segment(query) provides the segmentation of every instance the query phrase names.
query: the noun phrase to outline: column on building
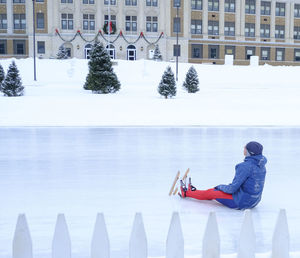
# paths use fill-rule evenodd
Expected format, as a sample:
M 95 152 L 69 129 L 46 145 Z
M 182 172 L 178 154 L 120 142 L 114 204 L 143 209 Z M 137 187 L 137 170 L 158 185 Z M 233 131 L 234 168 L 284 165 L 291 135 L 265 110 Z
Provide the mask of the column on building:
M 219 29 L 220 39 L 224 40 L 224 24 L 225 16 L 224 11 L 225 5 L 224 1 L 226 0 L 219 0 Z
M 290 8 L 289 17 L 286 18 L 290 20 L 289 29 L 288 27 L 289 33 L 289 43 L 293 43 L 294 31 L 294 2 L 291 2 L 290 4 Z
M 275 39 L 275 30 L 276 16 L 275 14 L 276 10 L 276 1 L 271 1 L 271 18 L 270 16 L 271 20 L 270 31 L 270 36 L 273 42 Z
M 235 27 L 236 31 L 235 32 L 237 40 L 241 40 L 240 35 L 241 37 L 241 0 L 236 0 L 235 5 L 235 23 L 236 29 Z
M 141 32 L 146 32 L 145 28 L 146 26 L 145 27 L 146 21 L 145 8 L 145 4 L 144 2 L 146 1 L 138 1 L 137 15 L 138 25 L 138 30 L 137 28 L 138 33 Z
M 74 1 L 74 10 L 73 8 L 74 12 L 73 14 L 74 22 L 74 29 L 75 31 L 80 30 L 82 30 L 82 24 L 81 26 L 82 21 L 82 17 L 81 17 L 82 15 L 81 10 L 82 10 L 81 6 L 82 4 L 82 0 L 78 1 Z
M 9 35 L 13 33 L 13 4 L 13 0 L 7 0 L 7 5 L 6 3 L 7 7 L 7 32 Z
M 241 5 L 240 8 L 240 34 L 243 39 L 245 35 L 245 0 L 239 0 Z
M 183 21 L 184 37 L 185 38 L 189 38 L 191 25 L 191 6 L 190 1 L 185 1 L 184 4 Z
M 260 37 L 260 20 L 261 16 L 260 18 L 261 12 L 261 0 L 256 0 L 256 4 L 255 11 L 256 15 L 255 20 L 255 35 L 258 40 Z
M 293 19 L 293 14 L 291 17 L 291 9 L 292 9 L 291 7 L 292 3 L 288 2 L 286 2 L 285 7 L 285 38 L 287 42 L 290 42 L 291 35 L 292 35 L 294 34 L 290 34 L 290 24 Z
M 208 37 L 208 0 L 203 0 L 203 15 L 202 22 L 203 34 L 203 38 L 207 39 Z

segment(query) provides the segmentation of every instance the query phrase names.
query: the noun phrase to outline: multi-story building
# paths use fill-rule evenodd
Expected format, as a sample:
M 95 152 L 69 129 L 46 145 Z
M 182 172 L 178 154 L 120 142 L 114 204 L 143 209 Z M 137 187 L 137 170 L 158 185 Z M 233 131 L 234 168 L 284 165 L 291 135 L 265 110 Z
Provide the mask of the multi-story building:
M 260 56 L 260 63 L 266 63 L 277 65 L 285 64 L 290 65 L 300 64 L 300 1 L 264 0 L 33 0 L 0 0 L 0 57 L 24 57 L 33 56 L 33 21 L 35 16 L 36 46 L 36 55 L 41 58 L 55 58 L 60 46 L 64 45 L 71 57 L 88 58 L 91 47 L 96 38 L 105 44 L 112 58 L 132 60 L 151 57 L 154 47 L 154 43 L 158 44 L 164 60 L 174 60 L 178 53 L 180 62 L 224 64 L 225 55 L 234 55 L 234 64 L 249 64 L 249 60 L 252 55 Z M 105 34 L 109 29 L 113 30 L 111 34 Z M 33 17 L 33 3 L 35 7 L 35 14 Z M 179 41 L 178 47 L 176 43 L 177 34 Z

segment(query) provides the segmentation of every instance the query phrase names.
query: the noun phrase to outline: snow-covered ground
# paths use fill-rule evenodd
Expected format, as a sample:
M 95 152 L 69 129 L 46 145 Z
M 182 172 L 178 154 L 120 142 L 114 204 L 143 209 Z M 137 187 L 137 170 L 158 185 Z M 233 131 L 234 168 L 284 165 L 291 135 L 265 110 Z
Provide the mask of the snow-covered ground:
M 112 258 L 126 258 L 128 254 L 128 242 L 135 212 L 142 212 L 149 245 L 149 257 L 163 257 L 168 228 L 173 211 L 179 211 L 184 235 L 186 258 L 200 258 L 202 237 L 209 212 L 216 211 L 221 237 L 223 258 L 235 257 L 243 214 L 239 211 L 231 210 L 212 202 L 185 200 L 167 196 L 170 184 L 179 168 L 182 172 L 189 166 L 194 184 L 201 189 L 232 181 L 234 165 L 242 160 L 242 147 L 250 140 L 260 141 L 265 147 L 265 153 L 269 161 L 267 165 L 268 174 L 262 202 L 253 212 L 254 224 L 257 237 L 257 258 L 268 257 L 276 218 L 280 208 L 286 208 L 290 228 L 292 257 L 300 258 L 300 210 L 297 200 L 299 193 L 300 119 L 298 113 L 300 106 L 299 67 L 240 66 L 195 65 L 200 81 L 200 93 L 189 94 L 182 90 L 181 85 L 190 64 L 180 64 L 178 93 L 175 98 L 166 100 L 158 95 L 157 86 L 166 67 L 171 65 L 175 73 L 175 64 L 142 60 L 134 62 L 118 60 L 118 65 L 114 67 L 122 85 L 118 93 L 110 95 L 96 95 L 82 89 L 87 72 L 87 61 L 74 59 L 68 60 L 37 60 L 37 82 L 33 81 L 33 59 L 16 60 L 26 91 L 25 96 L 16 98 L 0 97 L 0 258 L 11 258 L 11 245 L 18 213 L 26 212 L 32 236 L 35 258 L 49 258 L 56 217 L 58 213 L 65 213 L 71 236 L 74 258 L 88 258 L 91 236 L 97 212 L 104 212 L 112 249 Z M 6 71 L 12 60 L 0 60 Z
M 19 98 L 12 98 L 0 97 L 0 126 L 101 126 L 130 125 L 223 125 L 227 126 L 238 125 L 300 125 L 300 116 L 296 115 L 295 111 L 300 109 L 300 94 L 299 79 L 300 67 L 242 66 L 194 65 L 199 75 L 201 91 L 195 94 L 189 94 L 182 90 L 182 84 L 186 73 L 191 64 L 179 64 L 179 72 L 178 93 L 175 98 L 166 100 L 158 95 L 157 88 L 166 66 L 170 64 L 175 73 L 175 63 L 158 62 L 141 60 L 133 62 L 118 60 L 118 65 L 114 67 L 122 85 L 118 93 L 111 95 L 95 95 L 82 89 L 88 69 L 86 60 L 73 59 L 69 60 L 37 60 L 37 82 L 33 82 L 33 59 L 25 59 L 16 61 L 26 89 L 26 96 Z M 0 62 L 6 70 L 11 60 L 1 60 Z

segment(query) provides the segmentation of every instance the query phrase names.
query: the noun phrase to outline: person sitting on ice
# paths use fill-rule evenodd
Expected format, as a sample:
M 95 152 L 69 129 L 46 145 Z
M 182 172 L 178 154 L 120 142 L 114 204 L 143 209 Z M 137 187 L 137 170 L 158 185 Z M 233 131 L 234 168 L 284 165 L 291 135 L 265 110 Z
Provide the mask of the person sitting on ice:
M 231 184 L 227 185 L 219 185 L 211 189 L 205 190 L 198 190 L 189 182 L 188 189 L 185 184 L 181 181 L 181 192 L 180 196 L 183 198 L 187 197 L 202 200 L 214 200 L 230 208 L 237 209 L 249 209 L 255 207 L 260 202 L 264 185 L 266 172 L 265 164 L 267 163 L 267 159 L 262 155 L 263 147 L 260 143 L 251 140 L 244 148 L 245 160 L 241 163 L 236 165 L 235 170 L 236 171 L 235 176 Z

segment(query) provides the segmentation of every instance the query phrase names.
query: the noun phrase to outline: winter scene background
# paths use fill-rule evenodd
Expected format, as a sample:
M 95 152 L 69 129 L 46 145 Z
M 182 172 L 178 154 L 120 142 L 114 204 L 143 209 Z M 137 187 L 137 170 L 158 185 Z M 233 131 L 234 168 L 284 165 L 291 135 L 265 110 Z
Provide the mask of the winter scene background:
M 88 71 L 88 61 L 76 59 L 60 60 L 37 60 L 37 81 L 33 80 L 33 59 L 15 60 L 24 86 L 24 97 L 0 97 L 0 258 L 12 257 L 12 244 L 17 218 L 20 213 L 26 214 L 33 244 L 34 258 L 50 258 L 56 218 L 59 213 L 65 214 L 72 242 L 72 257 L 90 257 L 91 240 L 97 213 L 104 214 L 110 241 L 111 258 L 129 257 L 129 240 L 135 213 L 141 211 L 147 236 L 149 257 L 165 257 L 166 241 L 172 213 L 177 210 L 180 216 L 185 246 L 185 257 L 192 258 L 201 257 L 203 235 L 209 213 L 215 210 L 219 226 L 222 257 L 236 257 L 239 237 L 244 216 L 244 211 L 231 210 L 211 201 L 182 200 L 177 196 L 167 196 L 177 170 L 182 173 L 189 167 L 193 184 L 201 190 L 223 183 L 230 183 L 233 177 L 235 165 L 243 160 L 243 148 L 248 141 L 255 140 L 264 144 L 264 154 L 268 158 L 266 183 L 261 203 L 251 211 L 256 237 L 256 257 L 270 257 L 273 233 L 279 209 L 286 209 L 290 234 L 290 257 L 300 257 L 300 209 L 297 203 L 300 162 L 300 122 L 298 112 L 300 105 L 299 73 L 300 67 L 242 66 L 194 64 L 200 83 L 200 91 L 190 94 L 182 89 L 182 83 L 191 64 L 180 63 L 176 97 L 168 99 L 160 96 L 157 89 L 163 73 L 169 65 L 175 73 L 175 63 L 145 60 L 131 61 L 118 60 L 114 68 L 121 85 L 120 91 L 113 94 L 93 94 L 83 88 Z M 13 59 L 7 59 L 0 62 L 6 72 Z

